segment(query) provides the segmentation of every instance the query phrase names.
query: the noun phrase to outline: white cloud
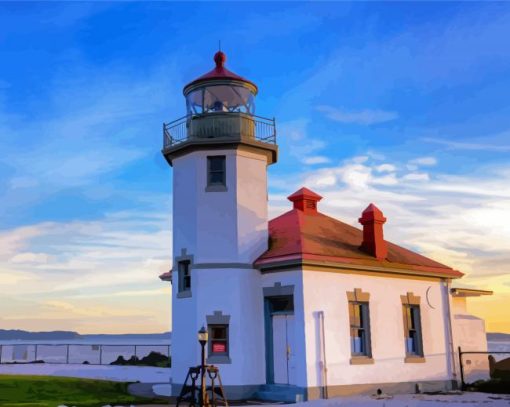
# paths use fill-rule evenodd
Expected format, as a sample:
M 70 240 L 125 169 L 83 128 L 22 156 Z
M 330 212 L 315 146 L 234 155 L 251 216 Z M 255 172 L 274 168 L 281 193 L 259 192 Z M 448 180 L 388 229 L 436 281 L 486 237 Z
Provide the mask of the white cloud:
M 421 140 L 431 143 L 439 144 L 444 146 L 452 150 L 469 150 L 478 151 L 501 152 L 510 152 L 510 145 L 506 144 L 490 144 L 481 142 L 471 141 L 454 141 L 446 139 L 441 139 L 426 137 Z
M 395 165 L 391 164 L 382 164 L 374 167 L 374 169 L 378 172 L 395 172 L 396 170 L 396 169 Z
M 52 258 L 48 254 L 44 253 L 23 252 L 18 254 L 17 254 L 10 259 L 10 263 L 35 264 L 43 264 L 47 263 Z
M 307 157 L 303 158 L 302 162 L 307 165 L 312 165 L 329 163 L 330 161 L 331 160 L 327 157 L 323 156 L 309 156 L 311 157 Z
M 426 166 L 433 166 L 437 164 L 437 160 L 435 157 L 429 156 L 425 156 L 427 157 L 421 157 L 415 158 L 407 162 L 411 165 Z
M 403 176 L 402 179 L 408 181 L 428 181 L 430 178 L 428 174 L 426 173 L 410 173 Z
M 373 109 L 367 109 L 356 111 L 349 111 L 324 105 L 322 105 L 315 108 L 319 111 L 325 114 L 331 120 L 343 123 L 351 123 L 363 125 L 369 125 L 391 121 L 398 118 L 398 114 L 395 112 Z

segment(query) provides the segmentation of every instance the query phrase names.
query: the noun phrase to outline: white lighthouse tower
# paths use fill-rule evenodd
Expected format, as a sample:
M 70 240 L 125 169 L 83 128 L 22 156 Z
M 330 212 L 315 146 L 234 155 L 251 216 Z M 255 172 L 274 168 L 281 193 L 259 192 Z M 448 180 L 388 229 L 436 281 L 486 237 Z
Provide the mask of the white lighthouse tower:
M 197 332 L 202 325 L 208 328 L 207 363 L 219 366 L 229 399 L 250 396 L 266 379 L 264 331 L 264 300 L 261 294 L 260 272 L 253 267 L 253 263 L 268 247 L 267 188 L 267 166 L 276 162 L 277 154 L 274 120 L 255 116 L 257 85 L 225 69 L 226 55 L 219 50 L 214 57 L 216 68 L 186 85 L 183 90 L 186 101 L 187 113 L 185 117 L 164 125 L 164 156 L 173 169 L 173 247 L 172 292 L 172 393 L 177 396 L 183 384 L 188 368 L 200 364 L 200 347 L 197 341 Z

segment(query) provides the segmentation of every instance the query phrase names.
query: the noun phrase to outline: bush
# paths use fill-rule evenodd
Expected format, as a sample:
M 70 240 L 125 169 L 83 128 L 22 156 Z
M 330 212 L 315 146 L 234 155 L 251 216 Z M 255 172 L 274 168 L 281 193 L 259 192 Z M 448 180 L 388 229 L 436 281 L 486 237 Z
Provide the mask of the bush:
M 490 379 L 492 380 L 482 381 L 484 380 L 477 381 L 467 386 L 469 391 L 470 390 L 484 392 L 488 393 L 503 394 L 510 394 L 510 380 L 506 379 Z
M 171 367 L 171 358 L 158 352 L 151 351 L 149 355 L 146 356 L 141 359 L 135 356 L 131 356 L 131 358 L 127 360 L 121 355 L 115 361 L 111 362 L 111 365 L 119 365 L 142 366 L 165 367 Z

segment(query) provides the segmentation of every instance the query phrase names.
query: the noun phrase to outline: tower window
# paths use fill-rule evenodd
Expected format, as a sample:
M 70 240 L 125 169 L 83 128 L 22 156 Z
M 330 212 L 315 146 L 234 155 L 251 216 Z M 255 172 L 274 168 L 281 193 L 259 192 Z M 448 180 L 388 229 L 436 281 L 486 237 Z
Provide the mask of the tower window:
M 179 261 L 178 265 L 179 283 L 179 292 L 181 293 L 183 292 L 187 292 L 191 291 L 191 278 L 190 263 L 189 259 L 184 261 Z
M 226 156 L 207 156 L 207 186 L 226 186 L 226 166 L 225 164 L 226 160 Z

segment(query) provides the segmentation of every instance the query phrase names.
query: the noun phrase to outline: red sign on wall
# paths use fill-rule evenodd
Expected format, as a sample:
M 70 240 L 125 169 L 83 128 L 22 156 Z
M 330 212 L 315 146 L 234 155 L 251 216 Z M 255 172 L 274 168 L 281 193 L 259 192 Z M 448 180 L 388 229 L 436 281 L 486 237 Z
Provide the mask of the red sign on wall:
M 222 342 L 213 342 L 212 345 L 212 352 L 215 353 L 225 353 L 226 351 L 226 343 Z

